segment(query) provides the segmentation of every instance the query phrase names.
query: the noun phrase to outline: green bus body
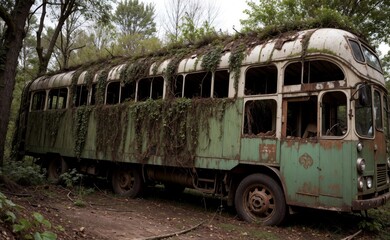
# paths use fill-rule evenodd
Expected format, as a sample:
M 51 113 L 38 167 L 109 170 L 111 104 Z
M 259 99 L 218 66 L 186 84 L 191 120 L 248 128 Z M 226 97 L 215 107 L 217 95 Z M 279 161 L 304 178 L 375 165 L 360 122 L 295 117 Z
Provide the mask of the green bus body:
M 229 69 L 228 56 L 221 55 L 217 70 L 220 76 L 227 76 L 228 87 L 224 97 L 216 97 L 213 93 L 217 87 L 217 74 L 210 75 L 210 97 L 196 96 L 182 84 L 181 97 L 169 97 L 168 90 L 172 83 L 164 74 L 170 66 L 164 61 L 155 61 L 150 67 L 149 76 L 160 76 L 164 81 L 164 90 L 162 96 L 156 98 L 151 87 L 149 100 L 140 100 L 142 84 L 137 82 L 136 98 L 109 104 L 112 89 L 119 89 L 119 100 L 125 85 L 120 85 L 116 72 L 123 75 L 125 67 L 114 67 L 100 82 L 101 72 L 96 72 L 94 80 L 86 84 L 97 82 L 97 88 L 103 85 L 104 102 L 92 104 L 90 86 L 87 100 L 80 107 L 71 103 L 83 95 L 76 88 L 83 81 L 81 76 L 70 84 L 63 84 L 50 76 L 38 79 L 27 87 L 25 92 L 28 109 L 21 114 L 19 141 L 23 153 L 43 159 L 47 164 L 50 175 L 51 162 L 61 160 L 61 165 L 55 165 L 56 170 L 64 164 L 92 174 L 113 175 L 114 190 L 118 193 L 134 197 L 140 193 L 143 184 L 154 182 L 193 188 L 203 192 L 226 196 L 229 204 L 235 204 L 240 217 L 249 221 L 259 221 L 267 225 L 279 224 L 283 219 L 288 208 L 297 206 L 350 212 L 382 206 L 390 199 L 390 162 L 388 158 L 388 105 L 382 70 L 375 65 L 374 53 L 355 36 L 342 30 L 330 29 L 320 29 L 300 32 L 293 38 L 275 39 L 246 50 L 245 57 L 239 69 Z M 183 60 L 176 65 L 175 76 L 180 75 L 189 83 L 208 78 L 197 61 L 190 57 Z M 51 91 L 62 87 L 68 91 L 62 107 L 51 107 L 60 105 L 61 90 Z M 276 79 L 275 83 L 259 84 L 262 79 Z M 360 58 L 356 46 L 361 48 L 365 57 Z M 126 173 L 132 177 L 128 185 Z M 314 121 L 312 131 L 308 126 Z M 122 179 L 125 183 L 121 189 Z M 45 84 L 49 80 L 54 82 Z

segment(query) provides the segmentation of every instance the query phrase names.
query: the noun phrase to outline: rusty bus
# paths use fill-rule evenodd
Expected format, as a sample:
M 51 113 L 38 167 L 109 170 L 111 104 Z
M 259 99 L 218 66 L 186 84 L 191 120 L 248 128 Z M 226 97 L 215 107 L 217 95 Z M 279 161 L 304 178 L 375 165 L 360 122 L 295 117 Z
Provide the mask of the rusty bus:
M 241 38 L 196 49 L 185 49 L 171 54 L 131 59 L 113 59 L 50 76 L 42 76 L 27 85 L 23 94 L 23 107 L 20 114 L 18 141 L 20 153 L 39 158 L 47 169 L 49 177 L 55 179 L 67 169 L 75 168 L 82 172 L 110 177 L 115 193 L 130 197 L 138 197 L 147 185 L 160 183 L 173 192 L 190 188 L 223 197 L 229 205 L 234 205 L 239 216 L 246 221 L 253 221 L 268 225 L 278 225 L 296 206 L 347 212 L 364 210 L 384 205 L 390 198 L 390 170 L 389 151 L 386 140 L 389 136 L 388 101 L 381 65 L 374 50 L 352 33 L 338 29 L 324 28 L 292 32 L 267 40 L 259 40 L 253 37 Z

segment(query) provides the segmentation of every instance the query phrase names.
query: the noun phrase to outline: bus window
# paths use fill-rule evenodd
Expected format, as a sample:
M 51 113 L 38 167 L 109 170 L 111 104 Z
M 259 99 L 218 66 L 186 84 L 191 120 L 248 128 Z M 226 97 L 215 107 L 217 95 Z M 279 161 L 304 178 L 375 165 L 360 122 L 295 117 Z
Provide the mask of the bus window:
M 312 96 L 308 97 L 301 97 L 297 98 L 287 99 L 287 113 L 283 113 L 287 117 L 287 121 L 283 131 L 284 131 L 283 136 L 286 136 L 287 138 L 296 137 L 308 138 L 317 137 L 317 96 Z
M 371 101 L 372 103 L 371 94 L 371 88 L 370 86 L 366 86 L 364 87 L 368 89 L 367 90 L 368 95 L 365 102 L 359 100 L 355 101 L 354 100 L 355 106 L 355 123 L 356 131 L 360 136 L 367 137 L 372 137 L 374 133 L 373 132 L 373 127 L 372 129 L 373 121 L 372 106 Z M 358 89 L 362 87 L 358 86 Z
M 228 97 L 229 87 L 229 75 L 228 71 L 224 70 L 222 71 L 216 71 L 214 74 L 214 84 L 213 97 L 216 98 L 224 98 Z
M 174 97 L 180 98 L 182 97 L 183 87 L 183 76 L 181 75 L 176 75 L 173 80 L 173 87 L 172 85 L 173 93 Z
M 88 94 L 88 90 L 86 86 L 87 85 L 78 85 L 76 88 L 76 96 L 74 106 L 78 107 L 79 106 L 87 105 Z
M 376 69 L 381 72 L 382 72 L 381 66 L 378 58 L 375 54 L 370 51 L 367 47 L 363 46 L 363 53 L 366 61 L 368 65 Z
M 302 63 L 298 62 L 292 63 L 287 66 L 285 72 L 284 85 L 295 85 L 303 83 L 305 84 L 310 83 L 314 83 L 323 82 L 344 80 L 345 77 L 343 71 L 335 64 L 331 62 L 323 60 L 315 60 L 313 61 L 308 61 L 304 62 L 304 66 L 302 70 Z
M 342 70 L 335 64 L 331 62 L 323 60 L 314 60 L 316 61 L 311 61 L 305 62 L 304 71 L 303 83 L 314 83 L 331 81 L 335 81 L 344 80 L 344 74 Z
M 152 79 L 151 92 L 151 98 L 155 100 L 160 99 L 163 97 L 164 81 L 165 80 L 161 77 L 156 77 Z
M 384 131 L 386 135 L 387 139 L 389 139 L 389 112 L 388 101 L 386 95 L 384 95 L 383 98 L 383 107 L 384 123 Z
M 137 101 L 144 101 L 150 98 L 151 78 L 146 78 L 138 81 L 137 99 Z
M 48 100 L 48 109 L 62 109 L 66 108 L 67 100 L 67 96 L 68 92 L 67 88 L 62 88 L 60 89 L 52 89 L 49 91 Z
M 121 86 L 121 97 L 120 102 L 133 101 L 135 100 L 135 96 L 136 86 L 135 82 L 128 82 L 130 83 L 125 83 L 125 84 Z
M 273 65 L 269 65 L 271 66 L 254 67 L 247 70 L 245 78 L 245 90 L 244 95 L 250 95 L 267 94 L 276 93 L 277 87 L 277 68 Z
M 107 85 L 106 96 L 106 104 L 115 104 L 119 103 L 120 86 L 120 82 L 119 81 L 117 82 L 111 82 Z
M 184 89 L 184 97 L 187 98 L 206 98 L 211 96 L 210 91 L 211 93 L 211 82 L 212 74 L 209 72 L 203 72 L 201 73 L 189 74 L 185 76 Z
M 321 136 L 342 136 L 346 134 L 348 126 L 347 125 L 347 99 L 346 95 L 342 92 L 329 92 L 324 94 L 322 100 L 321 104 L 322 114 L 322 119 Z
M 244 126 L 243 133 L 246 135 L 267 136 L 275 136 L 276 124 L 276 119 L 277 105 L 275 100 L 253 100 L 245 102 Z
M 31 110 L 34 111 L 44 110 L 46 97 L 46 91 L 38 91 L 33 93 L 33 97 L 32 101 Z
M 300 62 L 296 62 L 288 65 L 285 70 L 284 81 L 284 85 L 294 85 L 301 84 L 302 74 L 302 63 Z
M 349 42 L 351 46 L 353 55 L 354 55 L 355 59 L 356 60 L 360 62 L 364 62 L 364 59 L 362 51 L 358 42 L 351 40 L 349 40 Z
M 382 130 L 383 129 L 382 118 L 382 111 L 381 96 L 379 92 L 375 90 L 374 93 L 374 109 L 375 123 L 376 129 Z

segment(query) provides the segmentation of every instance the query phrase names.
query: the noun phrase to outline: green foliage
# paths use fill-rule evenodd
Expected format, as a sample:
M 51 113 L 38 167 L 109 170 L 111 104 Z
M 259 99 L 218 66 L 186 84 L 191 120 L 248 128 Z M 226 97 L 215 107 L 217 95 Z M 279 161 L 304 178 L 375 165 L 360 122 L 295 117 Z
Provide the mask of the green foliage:
M 19 238 L 17 239 L 52 240 L 57 239 L 57 235 L 49 230 L 50 230 L 52 226 L 49 220 L 45 219 L 43 215 L 37 212 L 33 212 L 30 218 L 21 218 L 17 216 L 19 211 L 20 207 L 7 198 L 4 194 L 0 192 L 0 219 L 7 224 L 12 226 L 13 232 L 17 234 Z
M 193 17 L 192 19 L 187 13 L 184 18 L 184 20 L 182 24 L 179 28 L 181 30 L 182 34 L 178 39 L 179 42 L 184 42 L 188 43 L 193 44 L 207 37 L 217 36 L 217 34 L 214 28 L 210 25 L 208 21 L 204 21 L 201 27 L 196 27 Z
M 114 22 L 118 24 L 121 31 L 124 35 L 132 35 L 139 34 L 148 37 L 152 36 L 156 31 L 156 25 L 154 21 L 154 17 L 155 11 L 154 5 L 150 4 L 146 4 L 137 0 L 124 0 L 119 3 L 116 9 L 115 13 L 113 17 Z
M 82 181 L 83 175 L 77 172 L 77 169 L 72 169 L 60 175 L 60 180 L 64 183 L 67 188 L 71 188 L 75 186 L 78 183 Z
M 373 219 L 369 220 L 364 219 L 358 223 L 358 226 L 360 229 L 372 232 L 376 232 L 377 233 L 383 230 L 383 227 L 381 223 Z
M 322 22 L 320 26 L 325 27 L 337 27 L 351 29 L 358 29 L 368 40 L 377 44 L 381 42 L 385 42 L 389 43 L 390 39 L 388 35 L 390 28 L 388 21 L 390 18 L 390 1 L 384 1 L 369 0 L 356 2 L 355 1 L 331 0 L 316 1 L 314 0 L 259 0 L 255 1 L 247 1 L 249 8 L 243 12 L 249 16 L 244 20 L 240 20 L 246 30 L 274 25 L 288 25 L 295 22 L 313 22 L 317 24 L 310 27 L 317 27 L 319 22 Z
M 222 50 L 223 50 L 222 46 L 217 46 L 210 51 L 205 54 L 202 59 L 201 67 L 206 70 L 211 72 L 215 72 L 221 60 L 222 54 Z
M 30 161 L 26 160 L 27 161 L 5 161 L 3 168 L 1 173 L 8 177 L 11 180 L 21 185 L 29 186 L 30 185 L 38 185 L 44 183 L 46 178 L 45 175 L 47 174 L 42 170 L 41 170 L 39 166 L 35 164 Z
M 88 131 L 88 127 L 90 112 L 91 114 L 92 108 L 89 106 L 81 106 L 75 110 L 74 119 L 74 137 L 75 141 L 74 150 L 76 157 L 79 158 L 81 157 L 81 154 L 84 148 L 85 143 Z
M 245 54 L 246 46 L 242 43 L 238 45 L 231 51 L 231 54 L 229 58 L 229 68 L 232 73 L 233 71 L 234 82 L 234 86 L 236 91 L 235 95 L 237 94 L 239 78 L 240 78 L 240 74 L 241 64 L 245 57 Z

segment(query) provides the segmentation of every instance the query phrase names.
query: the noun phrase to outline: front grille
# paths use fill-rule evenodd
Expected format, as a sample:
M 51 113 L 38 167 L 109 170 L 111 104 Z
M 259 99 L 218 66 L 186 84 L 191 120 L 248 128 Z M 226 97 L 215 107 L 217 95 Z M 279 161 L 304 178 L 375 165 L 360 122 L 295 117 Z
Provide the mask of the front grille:
M 386 164 L 378 164 L 377 167 L 377 187 L 380 187 L 386 185 L 386 180 L 387 182 L 386 176 L 387 172 L 386 174 Z

